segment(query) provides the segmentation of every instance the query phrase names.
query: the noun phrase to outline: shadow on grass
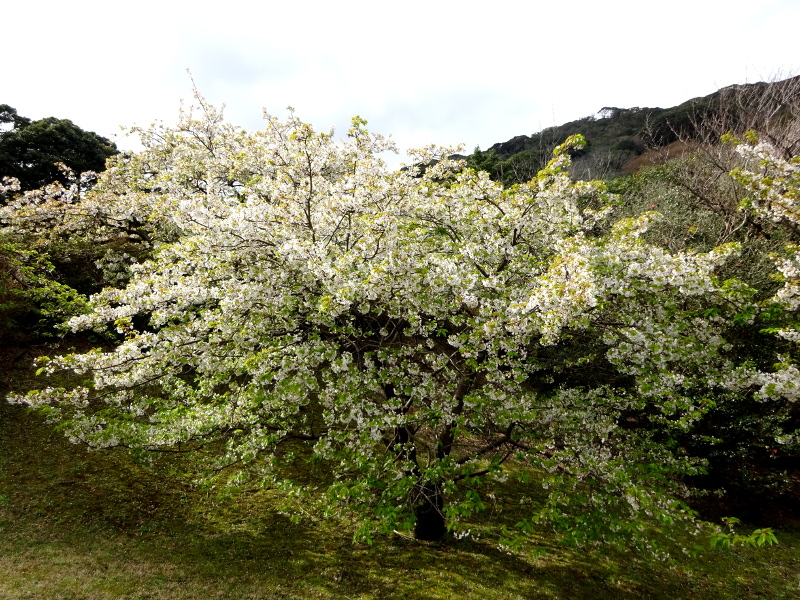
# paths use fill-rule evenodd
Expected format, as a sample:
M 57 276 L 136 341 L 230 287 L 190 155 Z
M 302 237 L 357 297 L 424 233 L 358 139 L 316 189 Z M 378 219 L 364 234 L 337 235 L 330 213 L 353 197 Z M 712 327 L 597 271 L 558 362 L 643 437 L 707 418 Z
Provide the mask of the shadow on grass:
M 341 598 L 566 598 L 613 598 L 622 600 L 648 598 L 691 598 L 696 585 L 687 575 L 664 567 L 624 563 L 624 572 L 616 561 L 606 562 L 555 547 L 547 550 L 508 555 L 487 542 L 456 542 L 439 546 L 400 539 L 380 539 L 371 547 L 361 547 L 329 531 L 320 531 L 275 520 L 275 528 L 256 536 L 241 534 L 209 535 L 203 532 L 189 539 L 183 537 L 165 545 L 163 537 L 150 539 L 155 545 L 146 544 L 148 556 L 162 555 L 174 565 L 191 569 L 196 575 L 256 581 L 267 589 L 310 597 Z M 727 598 L 727 592 L 716 594 L 706 586 L 702 591 L 705 598 Z
M 330 521 L 294 523 L 275 509 L 265 495 L 220 504 L 174 479 L 174 465 L 142 466 L 122 452 L 91 452 L 68 443 L 59 433 L 23 408 L 0 403 L 0 551 L 0 596 L 11 599 L 34 597 L 32 589 L 25 588 L 22 579 L 38 581 L 38 597 L 67 598 L 391 598 L 404 599 L 431 598 L 619 599 L 730 598 L 790 598 L 773 587 L 762 596 L 757 581 L 766 574 L 755 568 L 751 577 L 736 586 L 724 579 L 733 560 L 711 561 L 712 570 L 691 575 L 648 558 L 600 549 L 590 551 L 564 548 L 545 532 L 533 544 L 512 555 L 504 552 L 489 540 L 468 538 L 441 544 L 417 542 L 398 536 L 379 537 L 371 547 L 353 544 L 347 526 Z M 787 563 L 774 576 L 777 582 L 794 563 Z

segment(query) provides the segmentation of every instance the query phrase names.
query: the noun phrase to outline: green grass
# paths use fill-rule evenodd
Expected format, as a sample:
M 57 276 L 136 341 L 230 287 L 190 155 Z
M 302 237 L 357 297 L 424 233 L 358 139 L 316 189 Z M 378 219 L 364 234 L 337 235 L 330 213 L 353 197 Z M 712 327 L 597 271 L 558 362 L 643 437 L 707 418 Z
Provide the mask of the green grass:
M 537 530 L 523 549 L 511 555 L 499 550 L 491 534 L 515 515 L 509 505 L 493 507 L 469 526 L 475 536 L 442 544 L 419 543 L 400 536 L 378 537 L 372 547 L 352 544 L 352 530 L 346 522 L 305 520 L 296 525 L 278 511 L 274 496 L 266 490 L 224 499 L 209 495 L 174 477 L 175 463 L 164 460 L 148 466 L 135 463 L 122 451 L 91 452 L 70 444 L 25 408 L 0 404 L 0 596 L 3 600 L 36 599 L 94 600 L 339 598 L 622 599 L 787 599 L 800 597 L 800 531 L 778 531 L 780 545 L 763 549 L 710 550 L 698 558 L 677 556 L 674 565 L 605 547 L 566 548 L 549 529 Z

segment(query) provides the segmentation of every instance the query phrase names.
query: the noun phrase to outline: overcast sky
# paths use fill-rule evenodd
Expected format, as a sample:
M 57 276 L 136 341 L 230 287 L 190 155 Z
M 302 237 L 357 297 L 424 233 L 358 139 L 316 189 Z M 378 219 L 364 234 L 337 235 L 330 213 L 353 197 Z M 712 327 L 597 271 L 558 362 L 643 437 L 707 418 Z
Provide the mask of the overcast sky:
M 213 103 L 226 102 L 228 119 L 248 129 L 261 129 L 262 108 L 283 117 L 286 105 L 294 106 L 299 117 L 321 129 L 344 133 L 353 114 L 367 118 L 371 130 L 391 135 L 402 149 L 432 143 L 486 148 L 493 143 L 596 113 L 603 106 L 671 106 L 728 85 L 800 74 L 800 0 L 537 1 L 402 1 L 232 0 L 180 2 L 171 0 L 126 2 L 12 0 L 1 9 L 4 53 L 0 99 L 28 118 L 60 117 L 115 140 L 121 148 L 134 147 L 120 135 L 120 126 L 146 125 L 155 120 L 174 123 L 181 99 L 191 99 L 190 68 L 200 91 Z

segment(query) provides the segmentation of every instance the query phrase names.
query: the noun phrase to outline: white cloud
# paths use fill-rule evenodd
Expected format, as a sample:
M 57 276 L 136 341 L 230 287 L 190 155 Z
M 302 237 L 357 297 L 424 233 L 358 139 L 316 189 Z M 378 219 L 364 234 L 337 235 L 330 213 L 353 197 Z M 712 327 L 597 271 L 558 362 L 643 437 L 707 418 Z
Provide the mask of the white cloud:
M 14 50 L 5 64 L 0 99 L 28 117 L 58 116 L 110 137 L 123 125 L 175 119 L 180 98 L 191 98 L 191 86 L 184 69 L 191 68 L 201 91 L 214 103 L 227 102 L 229 119 L 248 128 L 259 128 L 262 106 L 277 115 L 290 103 L 302 118 L 325 130 L 333 124 L 342 132 L 356 113 L 368 119 L 375 130 L 392 135 L 402 148 L 433 142 L 485 146 L 593 113 L 603 106 L 669 106 L 733 83 L 765 79 L 779 71 L 788 76 L 797 70 L 795 25 L 800 21 L 800 4 L 793 0 L 646 3 L 627 1 L 507 4 L 408 1 L 379 3 L 350 0 L 246 3 L 240 0 L 221 2 L 144 2 L 114 5 L 104 2 L 26 2 L 4 8 L 4 45 Z

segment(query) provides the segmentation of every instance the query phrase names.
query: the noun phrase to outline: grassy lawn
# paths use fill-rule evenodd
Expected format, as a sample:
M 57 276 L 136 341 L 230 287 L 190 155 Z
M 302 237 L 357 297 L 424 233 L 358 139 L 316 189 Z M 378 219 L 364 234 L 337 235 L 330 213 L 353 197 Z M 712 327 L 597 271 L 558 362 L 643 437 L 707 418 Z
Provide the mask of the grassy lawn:
M 380 537 L 370 546 L 353 544 L 349 524 L 308 519 L 296 525 L 279 512 L 269 491 L 258 491 L 225 500 L 204 493 L 171 476 L 175 464 L 138 465 L 121 451 L 93 452 L 72 445 L 25 409 L 4 403 L 0 403 L 0 599 L 131 600 L 233 598 L 353 598 L 610 599 L 787 599 L 800 597 L 800 531 L 777 531 L 780 545 L 763 549 L 710 550 L 698 558 L 677 556 L 674 564 L 604 547 L 572 548 L 560 544 L 556 535 L 545 528 L 532 534 L 529 545 L 512 555 L 499 550 L 491 532 L 513 517 L 513 508 L 494 506 L 470 527 L 474 536 L 441 544 L 419 543 L 401 536 Z

